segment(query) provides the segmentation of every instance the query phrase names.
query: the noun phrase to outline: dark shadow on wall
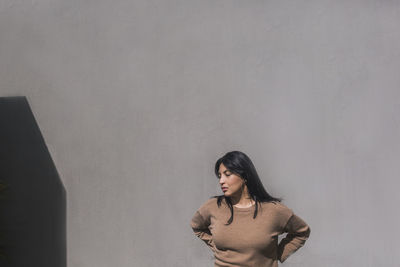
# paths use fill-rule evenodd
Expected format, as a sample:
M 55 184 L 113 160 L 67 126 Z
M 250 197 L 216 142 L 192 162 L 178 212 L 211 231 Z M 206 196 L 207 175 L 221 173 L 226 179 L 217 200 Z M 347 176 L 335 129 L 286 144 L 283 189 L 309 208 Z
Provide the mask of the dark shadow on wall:
M 66 192 L 28 103 L 26 97 L 0 97 L 0 266 L 21 267 L 66 267 Z

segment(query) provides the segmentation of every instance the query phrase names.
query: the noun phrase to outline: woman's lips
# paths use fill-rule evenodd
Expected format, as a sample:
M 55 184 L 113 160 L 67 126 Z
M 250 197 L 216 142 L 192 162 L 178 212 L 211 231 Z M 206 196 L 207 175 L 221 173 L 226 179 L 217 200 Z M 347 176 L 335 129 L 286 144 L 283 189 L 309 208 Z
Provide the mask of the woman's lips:
M 228 189 L 224 187 L 225 188 L 222 188 L 223 193 L 224 192 L 228 190 Z

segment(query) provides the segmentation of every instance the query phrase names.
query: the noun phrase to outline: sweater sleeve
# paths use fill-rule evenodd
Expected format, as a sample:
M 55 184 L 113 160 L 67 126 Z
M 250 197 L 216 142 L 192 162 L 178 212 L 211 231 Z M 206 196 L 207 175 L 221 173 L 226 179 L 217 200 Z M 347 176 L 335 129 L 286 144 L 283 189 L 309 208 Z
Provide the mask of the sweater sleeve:
M 213 252 L 215 252 L 214 241 L 213 243 L 212 235 L 208 227 L 210 223 L 209 219 L 205 219 L 201 214 L 199 211 L 196 211 L 191 221 L 191 227 L 196 236 L 206 243 Z
M 289 256 L 295 252 L 304 245 L 309 236 L 311 231 L 309 226 L 299 217 L 292 213 L 283 231 L 287 233 L 286 237 L 282 239 L 278 246 L 278 258 L 280 262 L 284 262 Z

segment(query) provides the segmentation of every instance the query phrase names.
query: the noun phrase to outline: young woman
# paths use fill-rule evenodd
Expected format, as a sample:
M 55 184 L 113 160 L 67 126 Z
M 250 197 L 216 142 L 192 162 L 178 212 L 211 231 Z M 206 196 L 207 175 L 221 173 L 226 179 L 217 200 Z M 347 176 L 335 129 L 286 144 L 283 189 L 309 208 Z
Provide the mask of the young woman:
M 310 227 L 290 209 L 281 203 L 281 199 L 275 198 L 268 194 L 263 185 L 250 158 L 241 151 L 231 151 L 216 161 L 215 172 L 224 195 L 210 197 L 195 213 L 191 221 L 191 226 L 196 236 L 205 242 L 213 251 L 215 259 L 215 266 L 246 267 L 278 267 L 278 261 L 283 262 L 293 253 L 303 246 L 310 234 Z M 278 235 L 287 233 L 286 237 L 278 244 Z

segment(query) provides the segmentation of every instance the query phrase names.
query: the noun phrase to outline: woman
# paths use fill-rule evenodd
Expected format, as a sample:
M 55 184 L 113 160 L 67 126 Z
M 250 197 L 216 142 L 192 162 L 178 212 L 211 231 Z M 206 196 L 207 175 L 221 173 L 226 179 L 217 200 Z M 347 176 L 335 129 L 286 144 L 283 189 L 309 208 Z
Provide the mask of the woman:
M 247 155 L 239 151 L 233 151 L 227 153 L 215 163 L 215 172 L 224 195 L 210 197 L 195 213 L 191 221 L 191 226 L 196 236 L 203 240 L 213 251 L 215 259 L 215 266 L 268 267 L 278 266 L 278 261 L 283 262 L 293 253 L 304 245 L 310 234 L 310 227 L 290 209 L 281 203 L 281 199 L 273 197 L 267 193 L 260 180 L 253 163 Z M 287 233 L 286 237 L 278 244 L 278 235 Z

